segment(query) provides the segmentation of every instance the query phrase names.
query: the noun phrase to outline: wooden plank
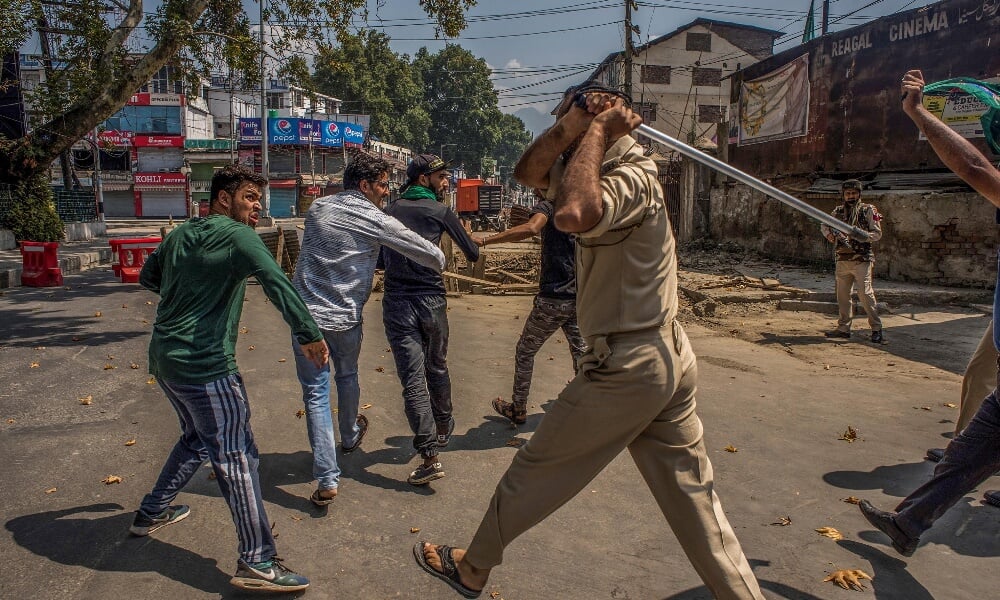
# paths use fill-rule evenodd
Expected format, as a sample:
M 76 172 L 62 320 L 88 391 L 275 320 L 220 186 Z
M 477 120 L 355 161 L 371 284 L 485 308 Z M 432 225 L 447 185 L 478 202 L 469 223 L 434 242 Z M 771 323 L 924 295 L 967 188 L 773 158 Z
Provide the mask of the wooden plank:
M 447 271 L 442 272 L 442 274 L 445 278 L 450 278 L 459 281 L 492 287 L 502 285 L 499 282 L 476 278 L 466 275 Z
M 492 270 L 499 274 L 519 282 L 524 283 L 529 283 L 537 286 L 537 283 L 519 275 L 498 268 Z

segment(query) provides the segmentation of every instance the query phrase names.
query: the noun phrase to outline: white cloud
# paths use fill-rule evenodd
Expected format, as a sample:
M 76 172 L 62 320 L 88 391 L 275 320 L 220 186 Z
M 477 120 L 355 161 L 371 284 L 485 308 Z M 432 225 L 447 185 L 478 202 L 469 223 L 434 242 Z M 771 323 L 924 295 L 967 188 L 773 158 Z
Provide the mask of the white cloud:
M 506 69 L 512 69 L 519 68 L 522 66 L 520 62 L 515 58 L 508 61 L 505 66 Z

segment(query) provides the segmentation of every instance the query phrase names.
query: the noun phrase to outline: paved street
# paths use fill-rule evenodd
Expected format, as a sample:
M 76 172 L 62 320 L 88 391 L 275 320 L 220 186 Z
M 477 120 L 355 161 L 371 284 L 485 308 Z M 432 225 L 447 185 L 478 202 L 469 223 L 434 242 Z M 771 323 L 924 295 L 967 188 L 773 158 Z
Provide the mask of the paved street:
M 981 504 L 982 489 L 1000 489 L 997 476 L 941 519 L 912 559 L 901 559 L 843 498 L 854 495 L 888 508 L 927 478 L 933 465 L 921 459 L 926 448 L 943 446 L 957 413 L 960 373 L 988 321 L 981 311 L 956 307 L 910 308 L 885 318 L 891 343 L 883 347 L 828 342 L 815 333 L 831 319 L 812 313 L 779 313 L 754 319 L 747 328 L 766 319 L 774 335 L 757 337 L 691 321 L 687 328 L 700 359 L 699 409 L 722 503 L 769 598 L 806 599 L 848 598 L 969 600 L 995 597 L 1000 581 L 1000 510 Z M 127 535 L 134 508 L 150 487 L 177 434 L 176 417 L 147 372 L 146 345 L 158 298 L 136 286 L 118 284 L 106 267 L 65 277 L 68 289 L 6 289 L 0 297 L 0 545 L 1 598 L 241 598 L 227 583 L 235 568 L 235 532 L 226 507 L 205 467 L 178 500 L 193 507 L 189 519 L 141 540 Z M 513 437 L 527 439 L 571 373 L 568 350 L 560 333 L 538 353 L 529 422 L 519 433 L 491 414 L 489 399 L 509 394 L 513 348 L 532 298 L 473 296 L 450 299 L 452 377 L 457 421 L 456 436 L 442 458 L 447 477 L 426 487 L 411 487 L 404 479 L 415 464 L 395 371 L 381 327 L 379 296 L 370 301 L 361 364 L 362 401 L 372 425 L 362 449 L 345 458 L 341 495 L 327 511 L 310 505 L 311 463 L 287 328 L 256 285 L 249 287 L 238 356 L 250 395 L 265 497 L 282 558 L 314 582 L 305 597 L 355 599 L 459 597 L 416 567 L 409 550 L 420 539 L 464 545 L 474 532 L 494 486 L 516 450 L 507 444 Z M 510 600 L 584 598 L 691 600 L 711 597 L 687 561 L 627 454 L 622 455 L 575 499 L 511 546 L 483 596 Z M 875 577 L 865 592 L 846 591 L 821 581 L 831 570 L 860 569 Z M 845 535 L 838 543 L 813 531 L 827 525 Z M 850 425 L 860 432 L 854 444 L 837 439 Z M 109 474 L 123 478 L 120 484 L 102 484 Z

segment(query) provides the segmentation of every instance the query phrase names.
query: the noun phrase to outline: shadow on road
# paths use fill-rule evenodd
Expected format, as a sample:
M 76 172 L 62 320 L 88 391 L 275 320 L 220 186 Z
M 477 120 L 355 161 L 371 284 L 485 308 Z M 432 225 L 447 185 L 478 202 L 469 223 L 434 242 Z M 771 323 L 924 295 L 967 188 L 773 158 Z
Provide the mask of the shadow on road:
M 921 547 L 930 544 L 939 544 L 947 546 L 960 555 L 982 558 L 1000 557 L 1000 546 L 997 542 L 1000 537 L 1000 510 L 967 496 L 961 500 L 938 520 L 933 527 L 921 536 Z M 868 530 L 858 534 L 866 543 L 882 545 L 888 548 L 888 537 L 878 531 Z
M 151 537 L 137 538 L 127 532 L 134 515 L 130 512 L 122 513 L 123 507 L 117 504 L 95 504 L 22 516 L 9 520 L 5 526 L 19 545 L 37 555 L 57 563 L 107 572 L 153 572 L 209 593 L 221 593 L 230 591 L 228 582 L 230 575 L 221 571 L 215 561 Z M 92 518 L 87 513 L 106 515 Z M 66 518 L 79 514 L 82 518 Z
M 779 582 L 758 578 L 758 583 L 763 591 L 770 592 L 767 598 L 780 598 L 784 600 L 823 600 L 822 598 Z M 714 596 L 706 587 L 702 586 L 664 597 L 663 600 L 712 600 Z M 754 559 L 747 560 L 753 569 L 770 565 L 770 561 Z
M 928 460 L 915 463 L 905 463 L 880 466 L 868 472 L 860 471 L 835 471 L 824 474 L 822 479 L 829 484 L 844 489 L 856 491 L 871 490 L 880 490 L 886 495 L 898 497 L 905 497 L 931 476 L 934 466 Z
M 887 600 L 934 600 L 934 596 L 906 570 L 906 563 L 877 549 L 861 543 L 849 540 L 841 540 L 836 543 L 843 548 L 865 560 L 869 561 L 872 567 L 872 581 L 866 583 L 872 587 L 875 598 Z

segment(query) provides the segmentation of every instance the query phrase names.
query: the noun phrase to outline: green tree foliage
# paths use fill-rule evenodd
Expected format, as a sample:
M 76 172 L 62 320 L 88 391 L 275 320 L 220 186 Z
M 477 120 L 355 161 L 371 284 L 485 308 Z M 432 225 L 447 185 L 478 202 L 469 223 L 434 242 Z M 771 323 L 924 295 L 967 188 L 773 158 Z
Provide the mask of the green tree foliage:
M 413 63 L 415 74 L 423 83 L 424 98 L 431 118 L 430 147 L 423 150 L 438 153 L 440 145 L 455 144 L 454 151 L 470 176 L 489 175 L 493 173 L 484 173 L 483 162 L 486 157 L 492 156 L 501 140 L 503 116 L 498 107 L 498 95 L 490 80 L 490 70 L 485 61 L 458 45 L 450 44 L 434 55 L 422 47 L 416 54 Z
M 369 28 L 354 35 L 340 35 L 339 46 L 321 45 L 313 79 L 316 91 L 343 99 L 347 112 L 367 113 L 371 115 L 370 133 L 385 142 L 411 148 L 425 148 L 430 142 L 428 131 L 431 125 L 431 120 L 425 106 L 422 89 L 411 68 L 408 56 L 395 53 L 390 49 L 388 36 L 378 31 Z
M 532 133 L 526 129 L 525 125 L 521 119 L 513 115 L 503 113 L 500 124 L 500 140 L 493 154 L 497 161 L 501 176 L 505 182 L 510 182 L 514 166 L 532 139 Z

